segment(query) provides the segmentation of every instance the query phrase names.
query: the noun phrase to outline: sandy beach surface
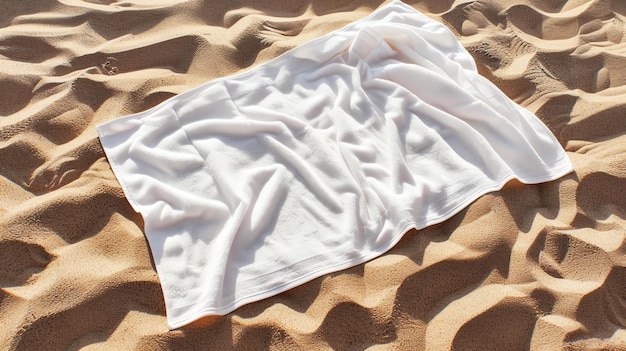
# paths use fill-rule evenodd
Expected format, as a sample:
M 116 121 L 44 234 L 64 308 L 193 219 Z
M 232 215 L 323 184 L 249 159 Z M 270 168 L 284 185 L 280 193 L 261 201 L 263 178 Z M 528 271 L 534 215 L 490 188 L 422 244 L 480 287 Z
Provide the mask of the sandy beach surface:
M 408 3 L 452 30 L 478 63 L 480 72 L 518 103 L 537 114 L 558 138 L 574 165 L 575 172 L 550 183 L 526 185 L 513 181 L 500 191 L 483 196 L 450 220 L 423 230 L 409 232 L 397 246 L 377 259 L 344 271 L 329 274 L 277 296 L 245 306 L 225 316 L 205 318 L 181 329 L 167 330 L 163 298 L 140 218 L 131 208 L 109 166 L 96 134 L 95 125 L 147 108 L 209 80 L 247 70 L 305 42 L 364 17 L 384 3 L 380 1 L 318 1 L 158 0 L 154 1 L 68 0 L 14 1 L 0 0 L 0 350 L 507 350 L 626 350 L 626 0 L 428 0 Z

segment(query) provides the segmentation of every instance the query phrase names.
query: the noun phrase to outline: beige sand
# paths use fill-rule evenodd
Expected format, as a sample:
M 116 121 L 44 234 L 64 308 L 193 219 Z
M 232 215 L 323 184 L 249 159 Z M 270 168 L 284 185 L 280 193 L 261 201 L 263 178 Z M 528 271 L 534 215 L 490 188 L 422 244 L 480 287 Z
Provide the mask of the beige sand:
M 424 350 L 626 350 L 626 9 L 623 0 L 495 0 L 489 1 L 427 0 L 412 5 L 453 30 L 479 63 L 481 72 L 522 105 L 537 113 L 562 142 L 575 166 L 575 173 L 550 183 L 532 186 L 511 182 L 502 191 L 484 196 L 444 224 L 409 233 L 392 251 L 368 263 L 321 278 L 280 295 L 244 307 L 224 317 L 207 318 L 185 328 L 168 332 L 159 284 L 142 231 L 142 220 L 128 205 L 98 142 L 94 125 L 146 108 L 213 78 L 228 75 L 264 62 L 295 46 L 369 14 L 381 1 L 238 1 L 161 0 L 157 1 L 64 0 L 2 1 L 0 8 L 0 350 Z

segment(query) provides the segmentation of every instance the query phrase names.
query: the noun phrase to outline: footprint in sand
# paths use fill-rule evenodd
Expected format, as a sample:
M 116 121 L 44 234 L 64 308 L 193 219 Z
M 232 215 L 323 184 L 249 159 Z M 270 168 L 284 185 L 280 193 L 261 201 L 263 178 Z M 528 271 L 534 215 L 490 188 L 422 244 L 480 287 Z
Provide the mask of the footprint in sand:
M 594 228 L 581 228 L 577 229 L 548 229 L 538 236 L 529 250 L 529 256 L 546 274 L 555 278 L 581 282 L 604 282 L 616 266 L 611 258 L 614 252 L 618 251 L 623 244 L 625 236 L 619 229 L 612 228 L 601 230 Z
M 476 1 L 464 6 L 462 11 L 466 19 L 462 25 L 461 31 L 464 36 L 470 36 L 478 33 L 480 29 L 486 28 L 494 25 L 485 14 L 487 14 L 491 11 L 493 11 L 493 5 L 485 1 Z
M 0 269 L 0 285 L 7 287 L 23 285 L 30 280 L 31 284 L 33 279 L 39 272 L 43 271 L 53 258 L 52 254 L 48 253 L 42 246 L 36 244 L 18 240 L 5 240 L 0 243 L 0 261 L 2 269 Z
M 595 61 L 600 63 L 599 67 L 596 67 L 595 72 L 590 78 L 594 84 L 587 89 L 593 92 L 601 91 L 614 86 L 622 85 L 624 82 L 612 82 L 612 77 L 620 77 L 620 75 L 614 73 L 622 70 L 625 55 L 622 52 L 623 43 L 626 32 L 622 29 L 624 25 L 623 21 L 617 18 L 612 19 L 614 20 L 604 21 L 598 19 L 586 23 L 581 26 L 579 30 L 579 37 L 580 45 L 574 50 L 573 55 L 583 60 Z
M 103 74 L 114 75 L 118 73 L 119 73 L 119 69 L 117 65 L 118 60 L 116 58 L 112 57 L 108 57 L 105 62 L 104 61 L 101 65 L 101 71 Z

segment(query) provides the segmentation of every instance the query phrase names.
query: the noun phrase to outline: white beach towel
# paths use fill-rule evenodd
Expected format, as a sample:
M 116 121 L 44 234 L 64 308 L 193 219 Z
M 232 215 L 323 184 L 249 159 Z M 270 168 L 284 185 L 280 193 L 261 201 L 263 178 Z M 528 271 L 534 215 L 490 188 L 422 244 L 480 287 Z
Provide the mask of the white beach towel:
M 212 81 L 172 98 L 151 109 L 97 126 L 109 162 L 133 208 L 144 217 L 146 233 L 163 289 L 169 328 L 177 328 L 206 315 L 229 313 L 241 305 L 272 296 L 327 273 L 357 265 L 387 252 L 411 228 L 419 229 L 446 220 L 485 193 L 499 189 L 512 177 L 529 184 L 553 180 L 571 171 L 573 167 L 556 139 L 538 118 L 509 99 L 478 73 L 473 59 L 446 27 L 396 0 L 357 22 L 296 48 L 245 73 Z

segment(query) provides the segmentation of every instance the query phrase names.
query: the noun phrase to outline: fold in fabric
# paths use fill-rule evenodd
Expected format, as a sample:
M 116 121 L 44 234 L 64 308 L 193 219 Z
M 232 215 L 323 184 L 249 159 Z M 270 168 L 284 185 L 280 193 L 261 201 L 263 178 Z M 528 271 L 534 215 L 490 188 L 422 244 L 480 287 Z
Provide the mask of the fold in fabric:
M 146 234 L 163 289 L 169 328 L 177 328 L 206 315 L 229 313 L 241 305 L 275 295 L 327 273 L 358 265 L 387 251 L 411 228 L 419 229 L 446 220 L 485 193 L 499 189 L 512 177 L 529 184 L 553 180 L 571 171 L 572 165 L 556 139 L 538 118 L 509 99 L 478 73 L 473 59 L 447 28 L 397 0 L 359 21 L 296 48 L 245 73 L 212 81 L 172 98 L 151 109 L 97 126 L 109 162 L 133 208 L 144 217 Z

